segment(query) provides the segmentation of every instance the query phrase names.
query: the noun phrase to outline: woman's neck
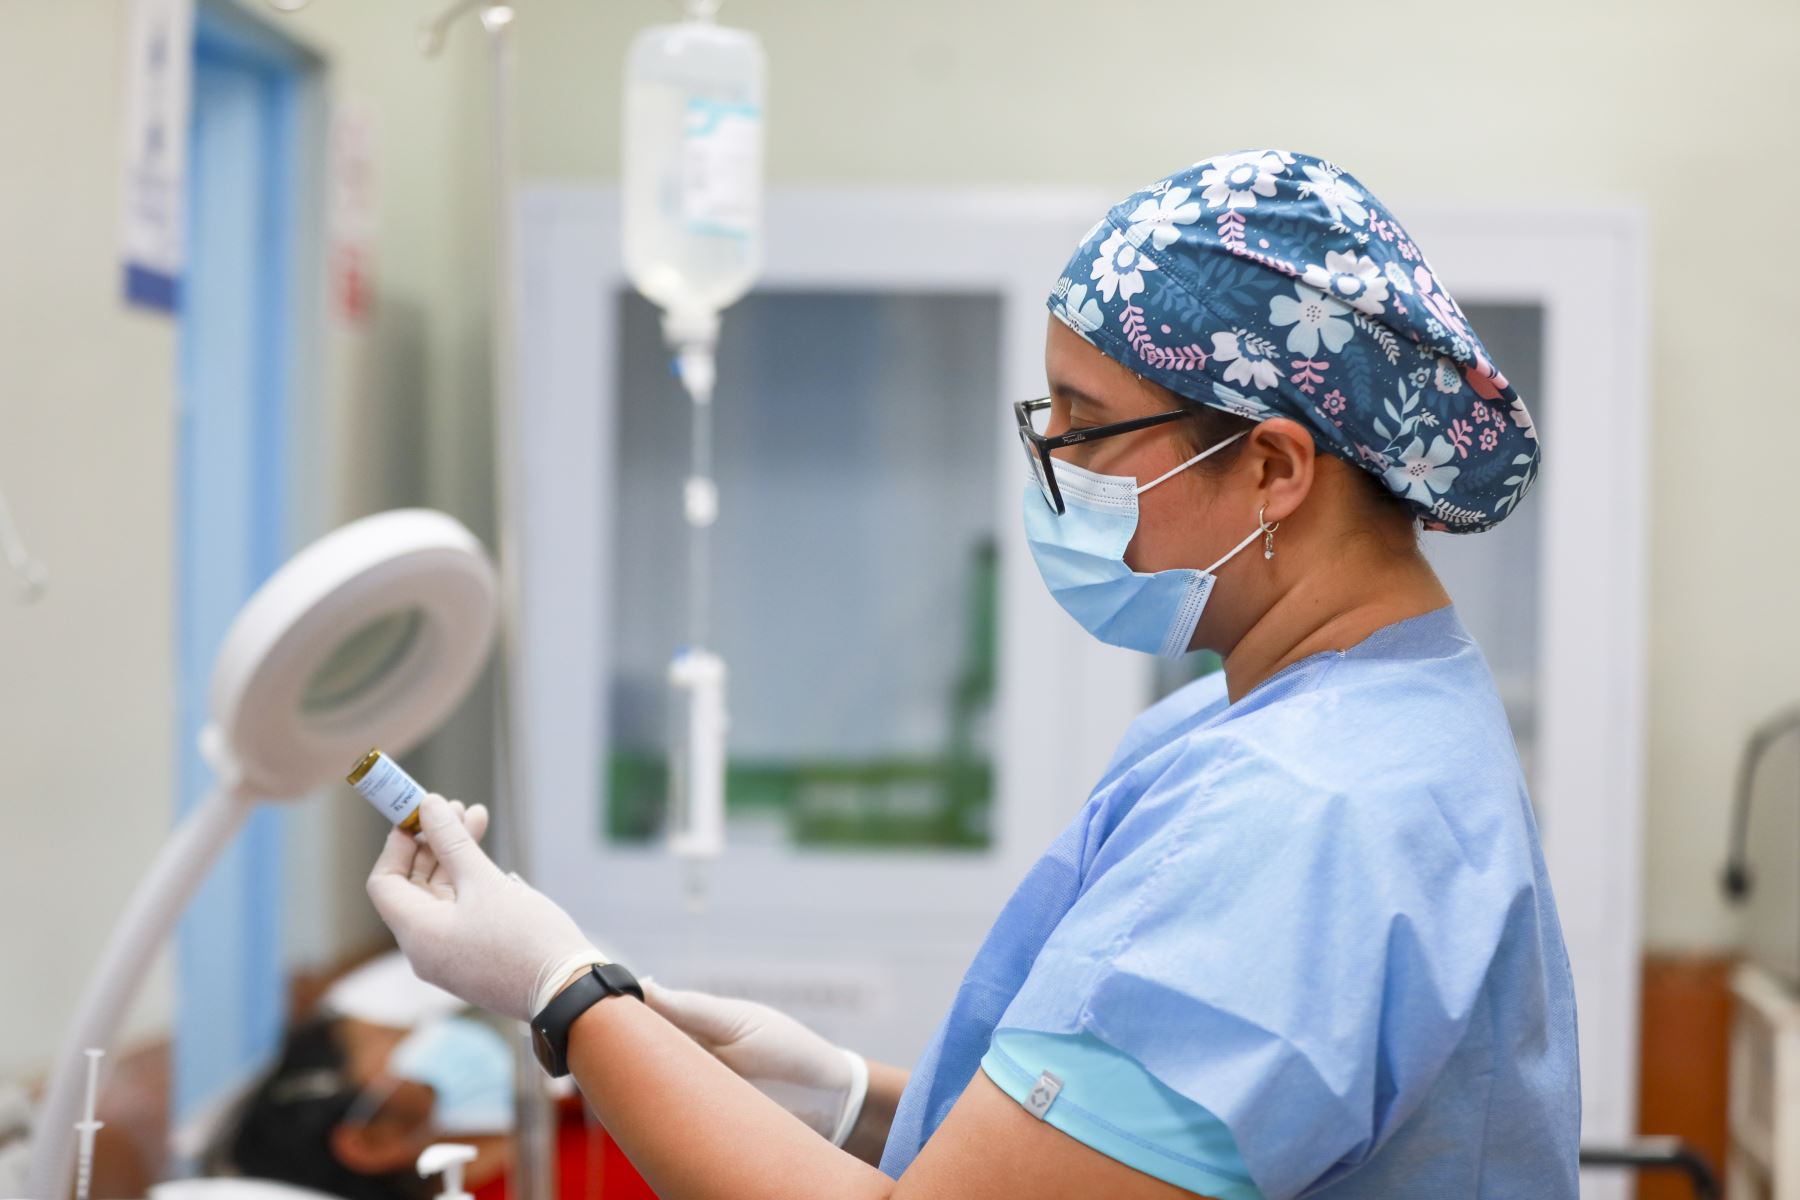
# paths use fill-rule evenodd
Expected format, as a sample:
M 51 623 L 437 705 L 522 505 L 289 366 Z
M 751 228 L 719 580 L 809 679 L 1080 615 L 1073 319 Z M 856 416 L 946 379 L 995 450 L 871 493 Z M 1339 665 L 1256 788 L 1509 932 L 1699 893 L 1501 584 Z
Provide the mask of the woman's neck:
M 1321 652 L 1348 649 L 1383 627 L 1447 606 L 1451 599 L 1420 552 L 1414 551 L 1403 556 L 1381 555 L 1376 561 L 1334 563 L 1327 569 L 1312 571 L 1282 592 L 1239 638 L 1224 658 L 1229 702 L 1235 702 L 1286 667 Z

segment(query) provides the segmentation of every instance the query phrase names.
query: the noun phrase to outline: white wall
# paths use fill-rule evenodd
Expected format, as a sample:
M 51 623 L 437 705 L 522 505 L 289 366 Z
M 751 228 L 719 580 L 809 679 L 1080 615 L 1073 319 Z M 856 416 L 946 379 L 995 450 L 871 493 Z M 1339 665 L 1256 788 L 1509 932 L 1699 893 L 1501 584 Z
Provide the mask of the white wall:
M 1276 8 L 1129 0 L 1103 5 L 1023 0 L 797 3 L 792 0 L 729 0 L 721 18 L 762 34 L 771 64 L 769 171 L 776 182 L 1028 182 L 1094 185 L 1123 193 L 1205 154 L 1266 143 L 1327 155 L 1347 167 L 1401 215 L 1425 200 L 1535 203 L 1588 200 L 1641 200 L 1652 218 L 1653 480 L 1646 912 L 1649 941 L 1661 948 L 1713 947 L 1733 940 L 1738 924 L 1714 888 L 1736 749 L 1756 719 L 1800 692 L 1800 626 L 1788 614 L 1799 578 L 1789 526 L 1788 449 L 1800 441 L 1800 408 L 1780 358 L 1793 339 L 1785 214 L 1800 185 L 1793 121 L 1800 108 L 1800 9 L 1786 0 L 1720 0 L 1716 3 L 1531 0 L 1489 6 L 1382 0 L 1360 5 L 1301 0 Z M 520 6 L 523 171 L 538 178 L 617 176 L 620 64 L 632 31 L 676 12 L 674 4 L 533 0 Z M 1547 470 L 1572 470 L 1607 447 L 1549 445 Z
M 10 575 L 0 576 L 0 1073 L 40 1070 L 121 906 L 170 827 L 174 805 L 175 321 L 121 304 L 117 248 L 125 0 L 0 0 L 0 281 L 0 482 L 28 539 L 53 572 L 51 592 L 33 608 L 11 603 Z M 465 31 L 436 63 L 418 56 L 417 23 L 434 4 L 322 2 L 288 27 L 328 59 L 331 94 L 355 100 L 375 122 L 380 195 L 375 318 L 363 332 L 336 334 L 316 392 L 300 398 L 300 418 L 317 437 L 297 486 L 296 537 L 307 537 L 348 517 L 404 503 L 436 502 L 483 530 L 488 517 L 479 458 L 486 453 L 480 360 L 479 244 L 464 236 L 481 206 L 479 145 L 469 128 L 481 102 L 479 46 Z M 381 934 L 360 888 L 380 825 L 341 794 L 300 814 L 292 829 L 289 941 L 295 966 L 323 964 Z M 166 963 L 147 986 L 128 1037 L 166 1028 L 172 998 Z

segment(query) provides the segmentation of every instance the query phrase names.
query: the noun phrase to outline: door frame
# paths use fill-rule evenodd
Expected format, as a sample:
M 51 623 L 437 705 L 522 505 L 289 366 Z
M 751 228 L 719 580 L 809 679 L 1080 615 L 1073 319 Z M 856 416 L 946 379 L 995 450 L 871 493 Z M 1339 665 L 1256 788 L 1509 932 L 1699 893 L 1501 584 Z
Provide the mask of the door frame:
M 319 357 L 317 250 L 323 103 L 322 61 L 316 53 L 243 7 L 220 0 L 200 0 L 194 13 L 191 123 L 199 118 L 201 72 L 221 66 L 256 76 L 258 120 L 270 136 L 257 163 L 244 169 L 265 236 L 260 247 L 251 330 L 256 384 L 253 396 L 209 396 L 197 362 L 209 333 L 193 305 L 195 271 L 206 269 L 206 230 L 198 227 L 200 144 L 189 137 L 187 263 L 180 307 L 177 458 L 176 755 L 178 816 L 199 803 L 214 781 L 197 748 L 198 733 L 208 720 L 212 661 L 222 634 L 218 614 L 235 609 L 285 559 L 308 489 L 295 478 L 312 438 L 296 399 L 314 388 Z M 278 1046 L 287 1016 L 283 868 L 288 813 L 266 807 L 251 816 L 184 916 L 175 941 L 177 991 L 173 1037 L 174 1111 L 179 1122 L 205 1112 L 230 1094 Z M 200 414 L 230 402 L 254 406 L 242 415 L 252 429 L 247 494 L 235 498 L 251 514 L 248 547 L 207 513 L 216 498 L 202 489 L 210 468 L 194 448 Z M 222 582 L 221 568 L 242 565 L 241 577 Z M 214 325 L 212 337 L 235 336 Z

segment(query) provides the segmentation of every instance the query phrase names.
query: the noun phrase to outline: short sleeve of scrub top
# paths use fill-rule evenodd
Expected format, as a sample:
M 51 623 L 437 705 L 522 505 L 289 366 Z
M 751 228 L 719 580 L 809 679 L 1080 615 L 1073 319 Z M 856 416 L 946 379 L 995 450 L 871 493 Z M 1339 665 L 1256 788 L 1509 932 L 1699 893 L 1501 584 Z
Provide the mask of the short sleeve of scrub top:
M 1186 1190 L 1218 1200 L 1265 1200 L 1249 1176 L 1229 1131 L 1216 1117 L 1155 1079 L 1135 1060 L 1087 1034 L 1057 1035 L 1009 1029 L 998 1031 L 981 1065 L 984 1073 L 1012 1099 L 1030 1109 L 1032 1092 L 1046 1072 L 1061 1086 L 1042 1113 L 1045 1121 L 1070 1137 L 1118 1162 Z

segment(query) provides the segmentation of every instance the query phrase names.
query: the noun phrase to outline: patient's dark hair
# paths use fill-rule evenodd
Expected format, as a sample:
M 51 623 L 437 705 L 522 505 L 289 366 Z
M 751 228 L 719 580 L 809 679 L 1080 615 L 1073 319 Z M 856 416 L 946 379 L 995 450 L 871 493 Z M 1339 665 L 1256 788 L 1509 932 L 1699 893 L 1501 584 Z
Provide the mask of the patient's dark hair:
M 358 1087 L 344 1074 L 345 1060 L 333 1020 L 321 1019 L 299 1024 L 288 1033 L 279 1062 L 243 1105 L 217 1165 L 237 1174 L 287 1183 L 355 1200 L 419 1200 L 429 1194 L 429 1187 L 409 1170 L 371 1176 L 352 1171 L 336 1159 L 330 1144 L 332 1132 L 358 1098 Z

